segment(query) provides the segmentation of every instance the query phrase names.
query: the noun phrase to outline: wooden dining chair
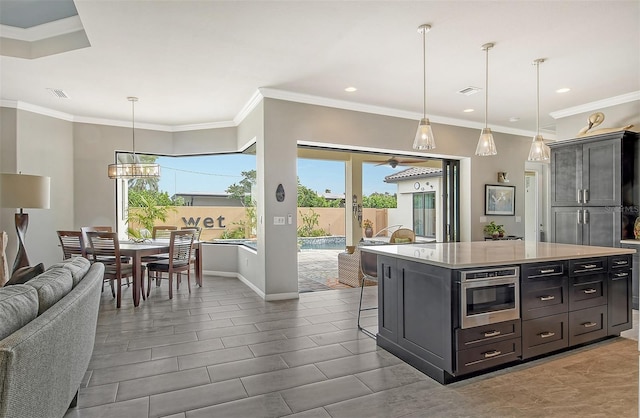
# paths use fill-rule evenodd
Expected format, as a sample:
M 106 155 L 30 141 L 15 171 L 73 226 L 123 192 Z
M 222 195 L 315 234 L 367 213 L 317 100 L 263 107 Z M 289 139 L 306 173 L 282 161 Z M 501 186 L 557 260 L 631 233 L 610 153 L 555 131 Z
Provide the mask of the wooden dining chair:
M 82 236 L 85 247 L 85 253 L 88 255 L 90 252 L 90 246 L 88 238 L 88 232 L 113 232 L 112 226 L 86 226 L 81 228 Z M 130 258 L 126 256 L 121 256 L 121 263 L 130 263 Z M 112 263 L 113 262 L 103 257 L 100 261 L 106 264 Z M 129 288 L 130 285 L 130 281 L 127 277 L 126 283 Z M 88 257 L 92 263 L 94 259 L 92 257 Z
M 121 294 L 122 278 L 133 278 L 134 268 L 133 264 L 122 262 L 119 245 L 119 241 L 117 233 L 111 232 L 87 231 L 86 234 L 90 244 L 93 261 L 103 263 L 105 267 L 104 277 L 104 281 L 109 281 L 113 295 L 116 299 L 116 307 L 121 308 Z M 114 287 L 114 281 L 117 283 Z
M 147 292 L 147 296 L 149 295 L 151 286 L 152 274 L 157 281 L 162 279 L 162 273 L 167 273 L 169 284 L 169 299 L 173 298 L 173 275 L 177 274 L 176 283 L 177 290 L 179 288 L 181 273 L 186 272 L 189 291 L 191 293 L 190 276 L 190 270 L 193 245 L 195 234 L 193 230 L 176 230 L 170 233 L 169 258 L 151 262 L 146 265 L 148 271 Z
M 57 230 L 57 235 L 59 239 L 63 253 L 63 260 L 65 260 L 75 256 L 87 257 L 86 249 L 84 239 L 81 231 L 71 231 Z
M 159 225 L 161 226 L 153 226 L 152 233 L 152 238 L 155 239 L 166 239 L 170 238 L 170 232 L 179 229 L 175 226 Z

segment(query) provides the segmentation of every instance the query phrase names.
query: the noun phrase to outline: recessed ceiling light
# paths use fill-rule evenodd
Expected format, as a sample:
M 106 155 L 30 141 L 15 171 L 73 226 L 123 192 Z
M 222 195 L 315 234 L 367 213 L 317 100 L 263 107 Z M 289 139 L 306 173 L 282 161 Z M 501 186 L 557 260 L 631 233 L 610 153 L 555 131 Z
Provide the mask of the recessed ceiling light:
M 570 91 L 570 88 L 561 88 L 556 90 L 556 93 L 565 93 Z
M 463 112 L 467 113 L 474 112 L 474 109 L 470 108 L 466 109 L 464 109 Z
M 510 117 L 509 120 L 511 122 L 516 122 L 520 120 L 520 118 L 518 117 L 513 116 L 515 117 Z
M 347 92 L 353 92 L 357 91 L 357 88 L 353 87 L 348 87 L 344 89 Z

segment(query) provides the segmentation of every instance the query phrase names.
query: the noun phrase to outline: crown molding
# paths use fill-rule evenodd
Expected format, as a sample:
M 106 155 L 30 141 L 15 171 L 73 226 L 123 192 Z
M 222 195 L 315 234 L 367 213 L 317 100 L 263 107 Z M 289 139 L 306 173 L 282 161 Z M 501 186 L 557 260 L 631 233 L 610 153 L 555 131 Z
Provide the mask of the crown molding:
M 70 114 L 35 105 L 20 101 L 16 101 L 4 99 L 0 100 L 0 104 L 2 107 L 13 108 L 19 110 L 23 110 L 38 114 L 55 118 L 71 122 L 75 121 L 74 120 L 74 116 Z
M 407 111 L 384 107 L 333 99 L 269 88 L 260 88 L 259 90 L 263 97 L 314 105 L 322 106 L 360 112 L 400 118 L 419 121 L 422 117 L 422 113 Z M 485 127 L 483 123 L 435 115 L 429 115 L 430 121 L 434 123 L 476 129 L 480 130 Z M 519 129 L 503 126 L 491 125 L 492 131 L 508 134 L 533 137 L 537 133 L 533 131 Z
M 233 119 L 233 123 L 237 126 L 251 113 L 264 98 L 264 96 L 261 91 L 261 89 L 257 89 L 254 93 L 241 109 L 238 113 Z
M 78 15 L 54 21 L 29 28 L 22 28 L 5 25 L 0 25 L 0 37 L 30 42 L 33 42 L 66 34 L 84 30 L 82 23 Z
M 583 113 L 600 110 L 608 107 L 640 100 L 640 91 L 633 92 L 597 101 L 592 102 L 577 106 L 552 112 L 550 114 L 554 119 L 558 119 Z

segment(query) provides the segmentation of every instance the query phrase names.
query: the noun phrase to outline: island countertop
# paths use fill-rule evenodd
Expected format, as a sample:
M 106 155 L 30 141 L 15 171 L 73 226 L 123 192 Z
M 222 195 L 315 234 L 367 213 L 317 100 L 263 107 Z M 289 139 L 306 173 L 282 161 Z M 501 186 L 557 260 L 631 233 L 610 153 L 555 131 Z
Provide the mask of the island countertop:
M 362 246 L 360 250 L 378 254 L 452 269 L 526 263 L 617 255 L 622 254 L 632 254 L 637 252 L 633 249 L 590 246 L 540 242 L 541 243 L 513 240 L 502 240 L 498 241 L 483 241 L 444 243 L 422 243 L 391 245 L 384 245 Z

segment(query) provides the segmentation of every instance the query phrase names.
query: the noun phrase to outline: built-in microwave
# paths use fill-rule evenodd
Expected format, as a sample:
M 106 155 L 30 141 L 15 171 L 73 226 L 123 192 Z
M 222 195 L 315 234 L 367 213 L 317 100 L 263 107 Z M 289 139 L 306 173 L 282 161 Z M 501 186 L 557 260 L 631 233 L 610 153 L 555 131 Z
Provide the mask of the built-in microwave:
M 476 270 L 464 270 L 459 272 L 460 294 L 460 325 L 463 329 L 516 319 L 520 319 L 519 284 L 519 266 L 514 266 Z

